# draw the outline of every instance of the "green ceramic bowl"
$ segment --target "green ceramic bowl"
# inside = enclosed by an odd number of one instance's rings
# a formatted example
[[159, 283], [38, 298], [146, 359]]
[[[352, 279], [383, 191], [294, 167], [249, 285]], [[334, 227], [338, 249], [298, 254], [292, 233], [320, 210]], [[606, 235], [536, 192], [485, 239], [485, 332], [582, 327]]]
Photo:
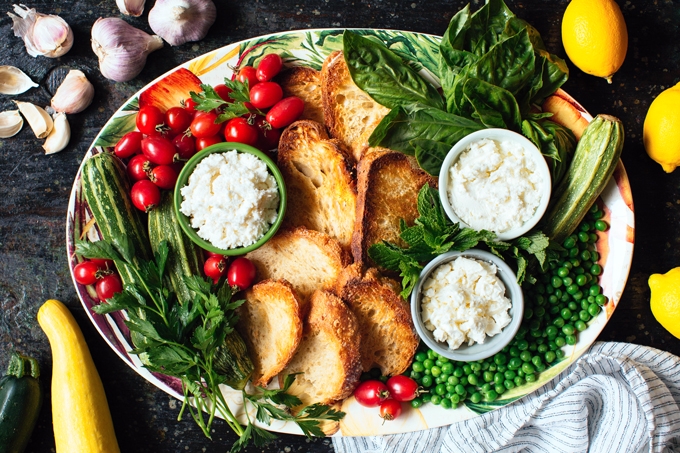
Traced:
[[[258, 248], [268, 241], [278, 230], [283, 220], [287, 204], [285, 183], [279, 169], [273, 161], [265, 154], [253, 147], [245, 144], [232, 142], [224, 142], [207, 147], [188, 160], [178, 177], [174, 192], [174, 208], [181, 227], [191, 240], [202, 248], [211, 252], [229, 256], [235, 256], [242, 255]], [[199, 162], [209, 154], [226, 152], [234, 150], [241, 153], [246, 153], [254, 155], [266, 164], [270, 173], [274, 176], [279, 190], [279, 200], [278, 215], [276, 220], [262, 237], [250, 246], [227, 249], [223, 249], [216, 247], [206, 240], [200, 237], [192, 226], [189, 218], [181, 212], [180, 207], [183, 200], [181, 188], [187, 185], [189, 177]]]

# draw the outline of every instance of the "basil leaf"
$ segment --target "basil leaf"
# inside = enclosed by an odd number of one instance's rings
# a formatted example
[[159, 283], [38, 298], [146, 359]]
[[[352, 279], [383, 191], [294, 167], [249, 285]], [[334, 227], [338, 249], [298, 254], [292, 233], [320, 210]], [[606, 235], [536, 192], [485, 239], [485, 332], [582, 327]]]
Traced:
[[572, 132], [556, 123], [544, 120], [540, 122], [531, 119], [522, 121], [522, 133], [535, 144], [546, 158], [550, 168], [553, 188], [562, 178], [568, 169], [576, 144], [576, 140]]
[[418, 165], [432, 176], [439, 176], [444, 159], [452, 147], [449, 143], [444, 143], [426, 139], [415, 139], [411, 144], [415, 150], [415, 155]]
[[343, 38], [345, 59], [351, 76], [356, 85], [367, 93], [377, 102], [389, 108], [418, 103], [437, 108], [443, 108], [443, 100], [437, 90], [422, 77], [401, 60], [401, 58], [381, 43], [371, 40], [351, 31], [344, 31]]
[[521, 115], [519, 107], [512, 93], [502, 88], [477, 79], [468, 79], [464, 86], [463, 91], [466, 100], [472, 107], [473, 113], [473, 117], [480, 120], [486, 127], [493, 128], [502, 128], [516, 131], [520, 131], [521, 127]]
[[414, 141], [421, 139], [444, 143], [452, 146], [462, 138], [472, 132], [483, 129], [483, 125], [473, 120], [452, 114], [435, 108], [418, 106], [409, 106], [408, 108], [400, 107], [392, 110], [378, 125], [369, 138], [369, 146], [380, 146], [405, 153], [409, 155], [415, 155]]
[[487, 3], [471, 16], [470, 27], [466, 37], [466, 47], [476, 55], [481, 56], [485, 54], [502, 39], [506, 24], [514, 15], [502, 0], [488, 0]]

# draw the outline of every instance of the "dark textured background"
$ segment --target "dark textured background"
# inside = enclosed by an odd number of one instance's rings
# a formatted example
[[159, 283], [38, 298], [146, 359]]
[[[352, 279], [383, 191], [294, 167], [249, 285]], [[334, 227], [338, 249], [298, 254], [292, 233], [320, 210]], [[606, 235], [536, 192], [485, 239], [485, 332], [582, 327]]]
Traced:
[[[150, 55], [144, 71], [132, 82], [115, 84], [99, 75], [97, 60], [90, 48], [90, 27], [98, 17], [120, 16], [114, 0], [57, 2], [43, 0], [27, 4], [41, 12], [59, 14], [74, 28], [75, 46], [62, 59], [34, 58], [27, 55], [22, 41], [12, 35], [10, 18], [3, 13], [11, 10], [12, 1], [0, 0], [0, 63], [19, 67], [41, 85], [17, 97], [0, 95], [0, 110], [14, 109], [13, 98], [48, 106], [52, 94], [69, 68], [82, 69], [97, 89], [93, 104], [83, 113], [68, 116], [72, 130], [71, 144], [61, 153], [46, 157], [27, 124], [17, 136], [0, 141], [0, 370], [5, 368], [10, 350], [16, 349], [39, 358], [47, 390], [52, 365], [49, 345], [35, 318], [38, 308], [47, 298], [58, 298], [69, 306], [84, 332], [107, 393], [120, 446], [123, 452], [225, 452], [235, 438], [222, 421], [215, 423], [213, 441], [206, 439], [190, 418], [176, 421], [180, 404], [139, 377], [110, 350], [89, 321], [73, 289], [67, 265], [64, 234], [67, 203], [74, 175], [89, 145], [111, 114], [129, 97], [153, 79], [185, 61], [226, 44], [254, 36], [291, 29], [343, 27], [388, 28], [442, 34], [450, 19], [467, 2], [435, 0], [390, 1], [286, 0], [217, 1], [218, 18], [205, 40], [173, 48], [168, 46]], [[627, 59], [612, 85], [583, 73], [570, 64], [571, 77], [564, 87], [592, 113], [610, 113], [622, 119], [628, 132], [622, 158], [630, 178], [636, 210], [636, 241], [633, 265], [623, 299], [599, 339], [634, 342], [680, 354], [680, 342], [657, 324], [649, 308], [648, 276], [680, 265], [678, 222], [680, 218], [680, 170], [668, 175], [645, 154], [641, 137], [642, 125], [648, 105], [660, 91], [680, 81], [680, 50], [678, 46], [680, 11], [675, 0], [619, 0], [628, 26], [630, 41]], [[567, 0], [506, 0], [513, 11], [539, 29], [549, 50], [565, 58], [560, 36], [560, 22]], [[328, 438], [310, 442], [302, 437], [284, 435], [264, 450], [252, 447], [247, 451], [328, 451], [333, 449]], [[32, 453], [54, 451], [49, 395], [29, 448]], [[127, 19], [131, 24], [150, 32], [145, 16]], [[472, 1], [475, 10], [483, 2]]]

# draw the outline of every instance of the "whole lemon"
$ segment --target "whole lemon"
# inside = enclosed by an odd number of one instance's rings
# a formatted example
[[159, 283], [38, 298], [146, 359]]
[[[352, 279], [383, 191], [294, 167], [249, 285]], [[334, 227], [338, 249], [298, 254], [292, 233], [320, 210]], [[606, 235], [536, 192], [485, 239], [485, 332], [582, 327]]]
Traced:
[[653, 314], [657, 321], [675, 337], [680, 338], [680, 267], [676, 267], [665, 274], [652, 274], [649, 278], [648, 282], [651, 292], [650, 306]]
[[626, 55], [628, 44], [628, 37], [626, 25], [620, 9], [615, 0], [572, 0], [565, 10], [562, 22], [562, 39], [565, 50], [570, 60], [580, 69], [589, 74], [605, 78], [608, 82], [612, 83], [612, 77], [619, 69], [623, 63]]
[[668, 173], [672, 172], [680, 163], [680, 83], [667, 89], [659, 94], [649, 107], [643, 126], [643, 141], [647, 154]]

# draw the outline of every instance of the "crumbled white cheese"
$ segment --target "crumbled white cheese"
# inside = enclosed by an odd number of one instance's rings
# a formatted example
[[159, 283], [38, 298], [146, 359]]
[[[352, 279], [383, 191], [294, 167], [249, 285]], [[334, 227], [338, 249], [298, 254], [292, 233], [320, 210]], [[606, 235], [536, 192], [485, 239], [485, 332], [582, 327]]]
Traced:
[[238, 152], [234, 150], [222, 153], [214, 153], [204, 158], [198, 163], [188, 179], [188, 185], [181, 188], [182, 197], [181, 212], [191, 218], [191, 226], [196, 229], [199, 236], [220, 249], [229, 249], [251, 245], [264, 235], [276, 220], [278, 215], [279, 194], [275, 178], [269, 173], [265, 163], [252, 154]]
[[512, 321], [508, 311], [511, 307], [511, 302], [505, 295], [505, 286], [497, 275], [497, 269], [494, 264], [465, 257], [459, 257], [437, 267], [430, 275], [422, 287], [421, 314], [426, 328], [431, 331], [436, 341], [447, 342], [451, 349], [456, 349], [465, 342], [469, 345], [476, 343], [484, 343], [486, 337], [498, 334]]
[[488, 139], [483, 139], [471, 144], [468, 149], [462, 152], [456, 162], [449, 170], [450, 183], [447, 192], [453, 210], [464, 223], [477, 230], [484, 229], [500, 233], [522, 226], [533, 216], [541, 201], [543, 181], [535, 163], [520, 144], [509, 140], [499, 141]]

